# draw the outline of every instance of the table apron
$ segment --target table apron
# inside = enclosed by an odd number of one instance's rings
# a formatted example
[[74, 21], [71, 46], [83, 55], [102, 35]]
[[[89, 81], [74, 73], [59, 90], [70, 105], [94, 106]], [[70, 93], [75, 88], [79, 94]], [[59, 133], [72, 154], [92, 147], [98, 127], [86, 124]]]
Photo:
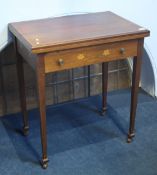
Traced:
[[45, 73], [47, 73], [64, 70], [79, 67], [105, 62], [113, 61], [115, 60], [126, 59], [127, 57], [136, 56], [137, 52], [138, 40], [132, 40], [128, 41], [125, 41], [107, 44], [98, 45], [94, 46], [80, 48], [54, 52], [46, 53], [44, 57], [45, 63]]

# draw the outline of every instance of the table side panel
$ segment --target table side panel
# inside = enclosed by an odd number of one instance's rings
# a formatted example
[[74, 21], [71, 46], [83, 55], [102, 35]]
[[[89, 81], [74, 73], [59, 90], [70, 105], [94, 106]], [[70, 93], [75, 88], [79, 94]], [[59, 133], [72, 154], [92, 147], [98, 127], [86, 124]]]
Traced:
[[20, 41], [17, 41], [17, 46], [19, 54], [23, 57], [26, 62], [34, 69], [36, 69], [36, 62], [38, 58], [37, 55], [32, 53], [31, 50], [27, 49]]
[[61, 51], [52, 52], [45, 54], [45, 72], [47, 73], [64, 70], [78, 67], [85, 66], [98, 63], [112, 61], [119, 59], [124, 59], [130, 56], [136, 56], [137, 54], [137, 45], [138, 41], [136, 40], [132, 40], [130, 41], [126, 41], [113, 43], [100, 45], [88, 47], [85, 47], [77, 49], [72, 49]]

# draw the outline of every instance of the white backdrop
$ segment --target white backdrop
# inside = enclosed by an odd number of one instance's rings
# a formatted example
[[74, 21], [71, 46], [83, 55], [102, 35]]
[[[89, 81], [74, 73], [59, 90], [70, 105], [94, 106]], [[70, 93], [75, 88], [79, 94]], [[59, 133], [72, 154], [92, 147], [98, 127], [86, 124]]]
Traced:
[[0, 13], [1, 11], [0, 18], [0, 49], [4, 47], [7, 43], [9, 38], [8, 37], [7, 23], [12, 22], [18, 21], [27, 20], [50, 17], [64, 15], [74, 13], [94, 12], [101, 11], [112, 11], [122, 16], [147, 28], [151, 30], [151, 37], [145, 39], [145, 46], [150, 58], [152, 65], [155, 77], [155, 94], [157, 97], [157, 54], [156, 50], [157, 40], [157, 19], [155, 19], [157, 16], [157, 1], [155, 0], [116, 0], [118, 1], [112, 0], [77, 0], [79, 1], [71, 0], [25, 0], [27, 1], [19, 0], [0, 0]]

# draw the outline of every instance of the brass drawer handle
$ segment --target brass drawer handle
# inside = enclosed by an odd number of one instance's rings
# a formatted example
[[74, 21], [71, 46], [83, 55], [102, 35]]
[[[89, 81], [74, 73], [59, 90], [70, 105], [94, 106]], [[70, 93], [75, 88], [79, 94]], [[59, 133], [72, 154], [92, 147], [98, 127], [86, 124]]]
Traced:
[[64, 60], [60, 58], [58, 61], [58, 64], [61, 66], [65, 65], [64, 64]]
[[123, 56], [125, 53], [125, 48], [120, 48], [120, 52]]

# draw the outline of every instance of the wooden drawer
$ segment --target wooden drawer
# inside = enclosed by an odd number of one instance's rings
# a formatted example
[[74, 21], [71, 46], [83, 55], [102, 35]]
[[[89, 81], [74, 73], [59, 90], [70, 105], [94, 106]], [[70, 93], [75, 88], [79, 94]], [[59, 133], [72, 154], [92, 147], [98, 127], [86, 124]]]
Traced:
[[58, 51], [50, 53], [45, 54], [45, 71], [46, 73], [58, 71], [72, 68], [84, 66], [103, 62], [112, 61], [118, 59], [122, 59], [126, 58], [130, 56], [136, 56], [137, 54], [137, 42], [138, 41], [134, 40], [132, 41], [120, 42], [95, 46], [92, 46], [84, 48], [66, 50], [62, 51]]

